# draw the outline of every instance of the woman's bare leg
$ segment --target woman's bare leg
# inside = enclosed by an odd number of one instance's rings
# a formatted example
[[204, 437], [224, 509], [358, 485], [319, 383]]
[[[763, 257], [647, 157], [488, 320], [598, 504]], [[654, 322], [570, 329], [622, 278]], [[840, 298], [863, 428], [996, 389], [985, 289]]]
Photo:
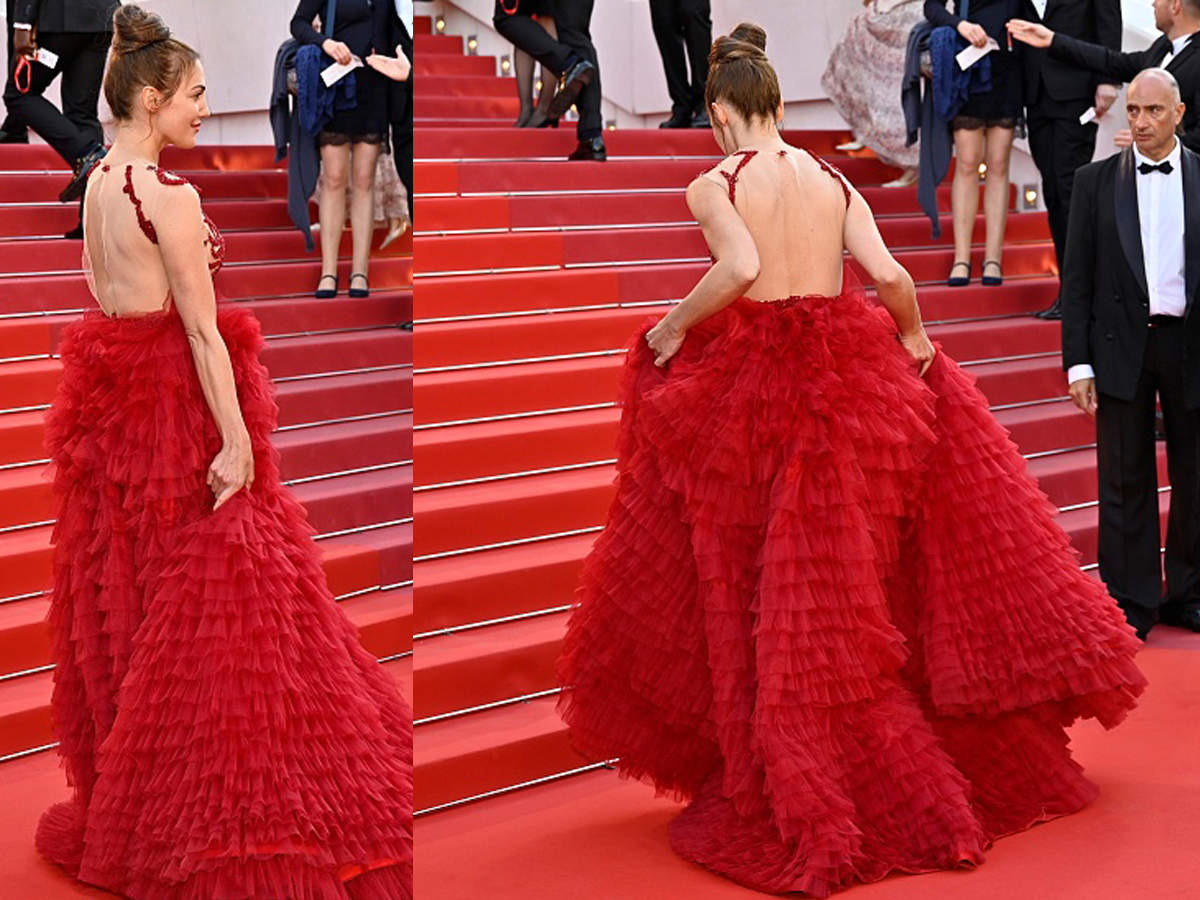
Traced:
[[[320, 147], [322, 188], [319, 200], [320, 239], [322, 259], [322, 274], [336, 274], [338, 270], [338, 254], [346, 217], [346, 188], [348, 181], [350, 154], [350, 144], [337, 145], [327, 144]], [[325, 279], [322, 288], [332, 288], [332, 279]]]
[[[351, 164], [351, 217], [353, 248], [353, 263], [351, 271], [366, 274], [368, 269], [374, 222], [374, 182], [378, 157], [381, 150], [381, 145], [365, 142], [354, 142]], [[352, 287], [366, 287], [359, 278]]]
[[[1014, 130], [1010, 128], [993, 127], [987, 129], [985, 159], [987, 166], [984, 200], [986, 223], [986, 260], [1001, 261], [1003, 244], [1009, 207], [1010, 186], [1009, 181], [1010, 160], [1014, 134]], [[986, 274], [1000, 275], [993, 265]]]
[[[979, 204], [979, 166], [983, 162], [985, 137], [983, 130], [958, 129], [954, 131], [955, 155], [955, 172], [952, 189], [952, 208], [955, 251], [954, 262], [969, 262], [971, 258], [972, 237]], [[959, 276], [966, 275], [966, 268], [959, 265], [953, 274]]]

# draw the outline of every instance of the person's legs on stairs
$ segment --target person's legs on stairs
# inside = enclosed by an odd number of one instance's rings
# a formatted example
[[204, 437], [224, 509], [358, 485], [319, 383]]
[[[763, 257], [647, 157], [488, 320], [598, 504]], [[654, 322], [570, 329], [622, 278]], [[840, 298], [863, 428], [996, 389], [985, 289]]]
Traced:
[[660, 128], [684, 128], [690, 126], [695, 103], [688, 80], [687, 61], [684, 50], [683, 22], [680, 15], [679, 0], [649, 0], [652, 27], [662, 63], [668, 91], [672, 104], [670, 118], [659, 124]]

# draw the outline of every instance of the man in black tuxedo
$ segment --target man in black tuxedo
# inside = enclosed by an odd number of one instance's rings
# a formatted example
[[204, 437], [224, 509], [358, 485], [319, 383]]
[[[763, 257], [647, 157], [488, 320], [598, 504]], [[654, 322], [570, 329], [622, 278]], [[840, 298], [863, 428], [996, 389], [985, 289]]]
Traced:
[[598, 57], [590, 36], [590, 22], [595, 0], [553, 0], [552, 7], [558, 38], [552, 37], [530, 17], [542, 5], [526, 0], [496, 0], [493, 22], [497, 31], [516, 46], [533, 56], [543, 67], [559, 76], [559, 88], [547, 111], [549, 120], [556, 120], [574, 104], [580, 113], [576, 128], [578, 146], [567, 159], [602, 161], [606, 159], [601, 106], [601, 90]]
[[[1181, 143], [1175, 132], [1185, 113], [1175, 78], [1157, 67], [1138, 74], [1129, 87], [1126, 104], [1134, 145], [1107, 159], [1078, 170], [1071, 208], [1062, 294], [1063, 361], [1074, 403], [1096, 417], [1099, 488], [1099, 563], [1101, 578], [1143, 639], [1156, 620], [1200, 632], [1200, 315], [1193, 310], [1200, 285], [1200, 157]], [[1154, 427], [1156, 396], [1162, 402], [1171, 496], [1166, 545], [1166, 598], [1163, 594]]]
[[[15, 54], [30, 56], [41, 46], [59, 56], [54, 68], [33, 62], [28, 93], [19, 91], [11, 74], [4, 91], [5, 106], [46, 141], [73, 169], [73, 178], [59, 196], [64, 203], [82, 197], [88, 173], [104, 154], [104, 134], [98, 118], [98, 101], [105, 64], [112, 39], [112, 18], [120, 0], [16, 0], [13, 21]], [[61, 71], [63, 75], [61, 111], [41, 95]]]
[[[6, 109], [6, 118], [0, 126], [0, 144], [7, 143], [28, 144], [28, 133], [27, 128], [23, 122], [9, 110]], [[17, 60], [14, 50], [14, 41], [13, 16], [15, 4], [14, 0], [6, 0], [7, 63], [10, 77]]]
[[672, 107], [671, 118], [659, 124], [659, 128], [710, 128], [705, 97], [709, 53], [712, 43], [710, 0], [650, 0], [651, 23], [662, 60]]
[[[413, 178], [413, 98], [412, 73], [405, 81], [389, 81], [389, 115], [393, 160], [400, 178], [408, 192], [410, 217], [414, 207]], [[412, 12], [412, 2], [394, 2], [390, 0], [391, 6], [389, 25], [389, 48], [399, 47], [409, 61], [413, 61]]]
[[[1119, 80], [1097, 76], [1064, 63], [1037, 49], [1023, 54], [1024, 97], [1030, 150], [1042, 179], [1042, 192], [1048, 215], [1059, 271], [1061, 275], [1074, 174], [1079, 167], [1093, 160], [1097, 129], [1094, 123], [1080, 124], [1080, 116], [1092, 107], [1102, 116], [1117, 98]], [[1025, 17], [1058, 32], [1118, 50], [1121, 46], [1123, 26], [1120, 0], [1024, 0]], [[1060, 302], [1057, 298], [1051, 306], [1036, 315], [1045, 318], [1059, 318]]]

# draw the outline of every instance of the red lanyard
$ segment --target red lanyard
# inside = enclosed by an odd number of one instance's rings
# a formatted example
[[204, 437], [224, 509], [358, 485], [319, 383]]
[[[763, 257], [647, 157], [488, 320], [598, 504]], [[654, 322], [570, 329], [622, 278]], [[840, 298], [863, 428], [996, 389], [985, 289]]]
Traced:
[[[14, 73], [14, 83], [18, 91], [23, 94], [27, 94], [31, 88], [32, 69], [32, 65], [29, 58], [22, 55], [17, 62]], [[24, 75], [24, 83], [22, 86], [22, 75]]]

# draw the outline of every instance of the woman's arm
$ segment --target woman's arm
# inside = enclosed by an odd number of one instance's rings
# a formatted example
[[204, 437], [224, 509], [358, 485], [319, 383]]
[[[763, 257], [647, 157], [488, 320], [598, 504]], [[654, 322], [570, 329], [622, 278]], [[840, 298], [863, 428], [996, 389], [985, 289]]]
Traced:
[[312, 22], [317, 15], [324, 15], [326, 4], [319, 0], [300, 0], [299, 4], [290, 24], [290, 31], [293, 37], [302, 44], [312, 44], [321, 46], [326, 37], [313, 27]]
[[209, 483], [217, 496], [215, 509], [237, 490], [253, 479], [253, 462], [249, 437], [238, 402], [233, 372], [228, 350], [217, 328], [215, 295], [208, 265], [207, 230], [204, 224], [198, 194], [190, 187], [162, 187], [154, 218], [159, 245], [175, 305], [185, 330], [205, 399], [223, 441], [223, 448], [210, 466]]
[[933, 359], [935, 352], [925, 333], [916, 299], [915, 285], [909, 273], [895, 259], [885, 245], [869, 206], [857, 190], [850, 186], [851, 198], [843, 228], [844, 247], [865, 271], [874, 283], [880, 301], [896, 324], [902, 344], [921, 365], [920, 374], [924, 373]]
[[727, 189], [701, 175], [689, 185], [686, 196], [690, 210], [701, 227], [706, 241], [716, 261], [684, 299], [671, 310], [647, 335], [651, 347], [657, 354], [656, 365], [663, 365], [679, 348], [688, 329], [722, 309], [743, 293], [758, 278], [760, 262], [755, 244], [744, 222], [729, 201]]

